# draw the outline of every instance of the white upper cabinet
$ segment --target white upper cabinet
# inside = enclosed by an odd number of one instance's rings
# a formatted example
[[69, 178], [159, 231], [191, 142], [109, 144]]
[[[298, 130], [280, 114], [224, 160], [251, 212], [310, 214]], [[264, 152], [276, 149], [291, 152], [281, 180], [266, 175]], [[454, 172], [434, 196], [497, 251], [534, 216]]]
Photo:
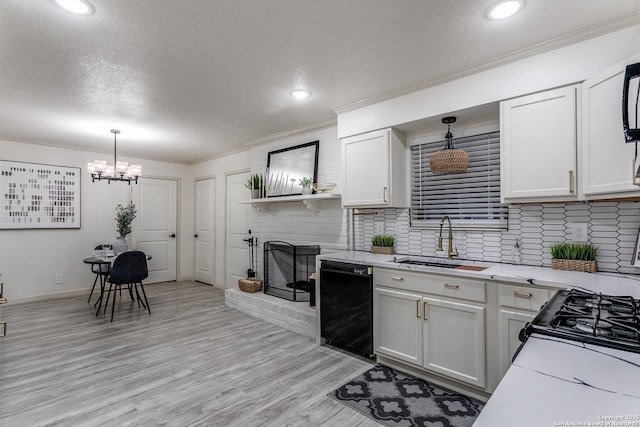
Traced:
[[343, 180], [342, 185], [342, 207], [347, 208], [386, 207], [408, 207], [408, 179], [407, 164], [408, 152], [406, 147], [405, 136], [400, 132], [389, 128], [342, 139]]
[[578, 199], [577, 182], [577, 133], [578, 117], [577, 102], [579, 86], [574, 85], [503, 101], [500, 106], [501, 150], [501, 198], [503, 202], [570, 201]]
[[582, 112], [583, 116], [582, 139], [582, 191], [584, 198], [589, 200], [640, 196], [640, 187], [633, 184], [633, 172], [632, 164], [635, 154], [635, 143], [625, 143], [622, 122], [622, 89], [626, 66], [640, 61], [640, 56], [635, 56], [584, 82], [582, 86]]

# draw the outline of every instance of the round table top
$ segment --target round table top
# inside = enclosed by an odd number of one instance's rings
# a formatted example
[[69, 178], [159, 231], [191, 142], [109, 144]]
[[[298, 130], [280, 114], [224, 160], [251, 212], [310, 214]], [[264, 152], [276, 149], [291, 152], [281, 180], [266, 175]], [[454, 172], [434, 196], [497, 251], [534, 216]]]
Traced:
[[[89, 264], [111, 264], [112, 260], [116, 257], [115, 256], [111, 256], [105, 258], [91, 257], [83, 259], [83, 262]], [[149, 255], [146, 255], [147, 260], [151, 260], [153, 256]]]

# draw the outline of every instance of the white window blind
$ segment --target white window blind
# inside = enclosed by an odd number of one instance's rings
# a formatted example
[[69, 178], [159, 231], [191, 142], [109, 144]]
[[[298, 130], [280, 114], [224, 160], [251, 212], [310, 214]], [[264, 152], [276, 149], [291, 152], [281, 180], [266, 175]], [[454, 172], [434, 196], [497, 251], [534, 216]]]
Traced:
[[452, 139], [455, 147], [469, 152], [470, 159], [467, 171], [461, 174], [437, 175], [432, 173], [429, 164], [430, 155], [446, 146], [444, 141], [434, 142], [411, 146], [411, 226], [425, 227], [438, 226], [444, 215], [448, 215], [454, 223], [454, 227], [481, 229], [507, 228], [507, 204], [500, 204], [500, 145], [499, 132], [492, 132], [477, 135]]

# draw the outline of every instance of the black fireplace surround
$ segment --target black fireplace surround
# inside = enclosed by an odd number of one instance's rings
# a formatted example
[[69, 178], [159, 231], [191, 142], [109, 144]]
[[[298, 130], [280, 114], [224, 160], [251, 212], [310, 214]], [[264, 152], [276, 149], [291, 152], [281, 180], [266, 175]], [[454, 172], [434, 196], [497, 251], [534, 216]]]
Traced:
[[264, 293], [292, 301], [310, 301], [310, 293], [315, 292], [311, 275], [315, 273], [316, 255], [320, 255], [320, 249], [318, 245], [294, 245], [281, 241], [269, 241], [264, 243]]

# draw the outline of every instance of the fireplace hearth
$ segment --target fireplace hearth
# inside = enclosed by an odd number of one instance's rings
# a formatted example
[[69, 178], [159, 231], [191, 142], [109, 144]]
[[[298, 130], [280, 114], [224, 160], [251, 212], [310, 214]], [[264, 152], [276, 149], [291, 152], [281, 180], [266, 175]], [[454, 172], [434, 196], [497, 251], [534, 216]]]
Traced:
[[315, 274], [316, 256], [320, 254], [320, 249], [318, 245], [294, 245], [281, 241], [269, 241], [264, 243], [264, 293], [292, 301], [310, 301], [310, 293], [315, 291], [310, 275]]

